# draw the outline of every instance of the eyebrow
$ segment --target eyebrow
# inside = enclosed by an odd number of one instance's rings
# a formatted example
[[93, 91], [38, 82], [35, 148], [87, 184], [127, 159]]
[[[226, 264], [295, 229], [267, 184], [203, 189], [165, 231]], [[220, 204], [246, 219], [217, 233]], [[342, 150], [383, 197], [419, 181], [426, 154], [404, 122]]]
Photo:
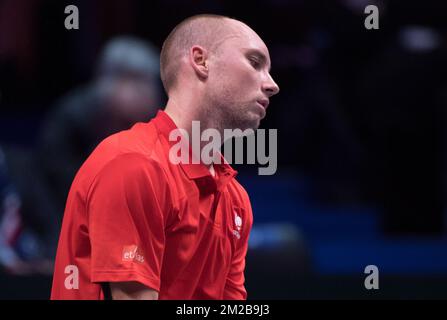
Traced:
[[[248, 49], [246, 53], [249, 56], [255, 56], [259, 59], [262, 64], [266, 65], [268, 60], [266, 56], [266, 55], [259, 50], [257, 49]], [[270, 63], [268, 70], [271, 71], [271, 65]]]

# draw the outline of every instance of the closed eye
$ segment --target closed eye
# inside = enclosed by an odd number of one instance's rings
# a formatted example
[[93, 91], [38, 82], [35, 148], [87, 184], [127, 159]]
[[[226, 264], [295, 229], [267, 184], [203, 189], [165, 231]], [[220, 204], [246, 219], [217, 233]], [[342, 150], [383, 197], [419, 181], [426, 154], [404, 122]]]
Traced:
[[257, 57], [249, 57], [249, 60], [252, 66], [256, 69], [260, 69], [261, 65], [261, 63]]

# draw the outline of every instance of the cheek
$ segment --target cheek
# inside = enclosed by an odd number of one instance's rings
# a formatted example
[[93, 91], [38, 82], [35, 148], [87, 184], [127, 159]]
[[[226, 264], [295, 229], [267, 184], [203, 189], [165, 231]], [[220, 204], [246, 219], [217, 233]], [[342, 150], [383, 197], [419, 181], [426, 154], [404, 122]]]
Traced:
[[256, 71], [249, 66], [242, 63], [226, 63], [221, 70], [220, 74], [217, 79], [220, 83], [222, 88], [225, 88], [225, 91], [230, 92], [234, 96], [243, 96], [247, 97], [252, 92], [250, 91], [256, 90], [258, 81], [257, 82]]

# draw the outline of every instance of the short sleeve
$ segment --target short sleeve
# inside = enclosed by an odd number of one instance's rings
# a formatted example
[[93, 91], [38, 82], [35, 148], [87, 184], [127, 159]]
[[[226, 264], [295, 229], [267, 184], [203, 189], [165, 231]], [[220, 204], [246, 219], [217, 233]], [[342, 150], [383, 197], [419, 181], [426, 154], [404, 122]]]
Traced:
[[170, 209], [168, 184], [161, 167], [154, 161], [142, 155], [136, 154], [126, 154], [118, 157], [107, 164], [94, 179], [87, 196], [88, 230], [91, 246], [91, 282], [121, 282], [134, 281], [139, 282], [154, 290], [160, 291], [160, 276], [165, 243], [165, 222]]

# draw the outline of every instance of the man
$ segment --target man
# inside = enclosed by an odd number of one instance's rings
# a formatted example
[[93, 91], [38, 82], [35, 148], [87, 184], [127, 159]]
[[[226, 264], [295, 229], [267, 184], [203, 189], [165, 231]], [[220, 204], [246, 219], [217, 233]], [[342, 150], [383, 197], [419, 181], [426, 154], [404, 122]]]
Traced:
[[102, 142], [82, 166], [75, 179], [69, 193], [57, 255], [52, 290], [52, 299], [238, 299], [246, 299], [247, 294], [244, 285], [244, 272], [249, 233], [252, 225], [252, 213], [248, 195], [241, 185], [234, 179], [236, 172], [225, 162], [211, 165], [186, 163], [174, 164], [169, 161], [169, 151], [176, 141], [169, 141], [169, 134], [178, 128], [190, 133], [193, 120], [200, 121], [201, 129], [213, 128], [219, 130], [257, 128], [266, 111], [269, 99], [280, 90], [269, 74], [270, 60], [267, 47], [255, 32], [243, 23], [223, 16], [199, 15], [186, 19], [175, 28], [164, 42], [161, 54], [161, 78], [169, 99], [165, 111], [159, 111], [155, 119], [145, 124], [137, 124], [130, 130], [113, 135]]
[[129, 128], [134, 124], [141, 121], [147, 121], [154, 116], [161, 102], [161, 92], [159, 84], [159, 55], [151, 44], [137, 38], [126, 36], [121, 36], [112, 39], [106, 44], [99, 57], [95, 77], [87, 84], [74, 90], [62, 98], [50, 112], [43, 126], [38, 142], [37, 159], [50, 195], [50, 199], [54, 204], [54, 209], [46, 207], [40, 209], [50, 215], [50, 211], [57, 211], [53, 214], [57, 219], [58, 224], [62, 215], [70, 186], [76, 173], [90, 153], [103, 139], [112, 134]]

